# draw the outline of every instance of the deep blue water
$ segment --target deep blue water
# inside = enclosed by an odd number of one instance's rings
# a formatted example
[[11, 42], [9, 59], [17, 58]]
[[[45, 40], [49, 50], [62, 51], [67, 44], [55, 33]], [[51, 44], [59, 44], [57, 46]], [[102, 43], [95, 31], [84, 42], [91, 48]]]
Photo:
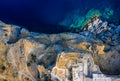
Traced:
[[75, 9], [79, 9], [80, 10], [84, 13], [90, 9], [94, 8], [101, 9], [105, 7], [109, 7], [113, 9], [115, 13], [115, 17], [108, 21], [111, 23], [120, 24], [120, 0], [0, 0], [0, 20], [1, 20], [6, 23], [8, 23], [15, 24], [20, 26], [25, 27], [31, 31], [47, 33], [57, 33], [67, 31], [65, 28], [67, 27], [65, 27], [59, 26], [58, 23], [62, 18], [64, 18], [67, 13]]

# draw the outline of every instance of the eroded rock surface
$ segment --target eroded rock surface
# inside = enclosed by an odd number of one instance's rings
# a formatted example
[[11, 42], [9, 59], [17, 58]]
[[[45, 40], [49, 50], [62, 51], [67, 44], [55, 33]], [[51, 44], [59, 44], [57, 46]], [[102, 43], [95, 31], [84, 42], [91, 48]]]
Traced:
[[[102, 80], [101, 79], [109, 81], [119, 81], [120, 75], [120, 26], [116, 26], [111, 24], [109, 25], [105, 22], [104, 22], [99, 19], [95, 19], [94, 21], [90, 23], [89, 27], [84, 31], [80, 32], [79, 34], [71, 33], [50, 34], [46, 34], [31, 32], [26, 29], [13, 25], [9, 25], [2, 22], [0, 22], [0, 80], [15, 81], [68, 81], [92, 81], [98, 79]], [[85, 78], [84, 80], [81, 78]]]

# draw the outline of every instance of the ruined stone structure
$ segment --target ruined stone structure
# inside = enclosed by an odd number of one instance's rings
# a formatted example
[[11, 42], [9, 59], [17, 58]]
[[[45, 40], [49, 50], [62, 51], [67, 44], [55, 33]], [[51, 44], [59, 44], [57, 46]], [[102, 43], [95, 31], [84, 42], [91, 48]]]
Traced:
[[97, 73], [101, 73], [99, 69], [100, 68], [95, 67], [97, 68], [93, 67], [98, 65], [95, 65], [93, 60], [91, 56], [89, 55], [83, 55], [83, 58], [80, 59], [82, 59], [82, 63], [77, 63], [72, 66], [72, 70], [73, 80], [76, 81], [87, 81], [87, 77], [88, 79], [91, 75], [93, 71], [94, 72], [95, 69]]

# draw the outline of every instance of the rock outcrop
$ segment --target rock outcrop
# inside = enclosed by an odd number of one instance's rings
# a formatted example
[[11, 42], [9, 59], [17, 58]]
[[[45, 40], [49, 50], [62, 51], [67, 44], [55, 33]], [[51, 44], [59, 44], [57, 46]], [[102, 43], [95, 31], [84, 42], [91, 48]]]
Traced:
[[9, 81], [62, 81], [85, 81], [100, 80], [115, 81], [119, 80], [120, 76], [120, 36], [120, 26], [116, 26], [111, 24], [109, 25], [108, 26], [107, 22], [104, 22], [99, 19], [95, 19], [94, 21], [89, 23], [90, 24], [88, 28], [78, 34], [76, 33], [69, 33], [51, 34], [47, 34], [31, 32], [24, 28], [21, 28], [17, 26], [13, 25], [6, 24], [2, 22], [0, 22], [0, 80]]

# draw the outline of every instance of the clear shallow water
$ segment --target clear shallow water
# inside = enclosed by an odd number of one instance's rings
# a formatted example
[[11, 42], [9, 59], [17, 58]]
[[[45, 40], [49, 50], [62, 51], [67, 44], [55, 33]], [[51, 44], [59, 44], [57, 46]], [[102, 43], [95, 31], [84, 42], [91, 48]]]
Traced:
[[56, 33], [63, 32], [67, 31], [64, 26], [59, 26], [58, 23], [59, 22], [64, 18], [65, 18], [66, 14], [71, 12], [72, 11], [77, 9], [81, 11], [81, 15], [84, 14], [86, 14], [89, 10], [93, 8], [95, 9], [102, 10], [106, 8], [109, 8], [113, 10], [114, 11], [114, 15], [110, 17], [111, 18], [107, 20], [109, 23], [120, 24], [120, 13], [119, 15], [120, 9], [120, 0], [0, 0], [0, 20], [2, 20], [4, 22], [18, 25], [24, 27], [25, 27], [31, 31], [47, 33]]

